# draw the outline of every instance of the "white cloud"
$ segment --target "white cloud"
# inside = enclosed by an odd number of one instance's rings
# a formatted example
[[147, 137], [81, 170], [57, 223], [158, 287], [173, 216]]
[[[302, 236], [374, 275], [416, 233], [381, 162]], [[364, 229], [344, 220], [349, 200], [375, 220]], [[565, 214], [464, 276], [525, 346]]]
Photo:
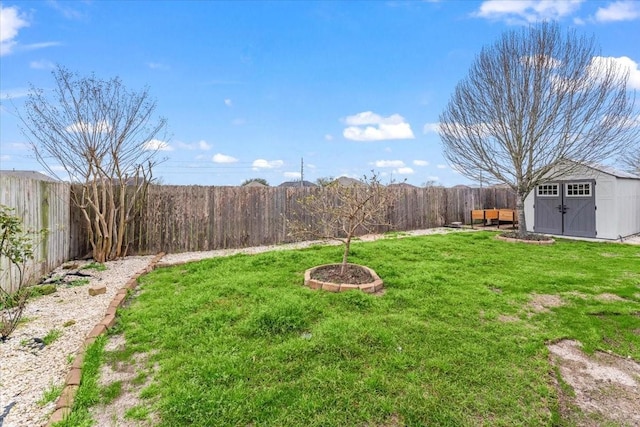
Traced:
[[232, 121], [232, 125], [238, 126], [246, 124], [246, 119], [242, 118], [237, 118]]
[[232, 100], [227, 98], [227, 99], [224, 100], [224, 104], [229, 107], [233, 106], [232, 105]]
[[625, 1], [618, 1], [611, 3], [605, 7], [599, 7], [595, 15], [595, 20], [602, 22], [629, 21], [640, 18], [640, 3], [634, 1]]
[[220, 153], [216, 153], [212, 158], [213, 163], [224, 163], [222, 164], [234, 163], [238, 161], [238, 159], [231, 156]]
[[29, 90], [24, 88], [16, 88], [12, 89], [8, 89], [10, 90], [0, 92], [0, 99], [9, 99], [25, 97], [29, 94]]
[[545, 20], [558, 20], [571, 14], [579, 9], [584, 0], [488, 0], [483, 2], [478, 10], [473, 15], [479, 17], [494, 20], [503, 20], [510, 24], [534, 23]]
[[200, 150], [207, 151], [211, 149], [211, 145], [206, 142], [207, 141], [201, 140], [198, 142], [198, 146]]
[[439, 169], [447, 169], [447, 165], [443, 164], [438, 164], [436, 167]]
[[41, 49], [51, 47], [59, 46], [62, 44], [59, 42], [41, 42], [39, 43], [34, 43], [26, 45], [21, 45], [20, 48], [22, 50], [28, 50], [26, 51]]
[[429, 164], [429, 162], [424, 160], [414, 160], [413, 163], [414, 165], [419, 166], [428, 166]]
[[332, 141], [334, 139], [332, 135], [330, 134], [325, 134], [324, 137], [325, 140], [328, 141]]
[[619, 68], [623, 69], [629, 73], [628, 86], [631, 89], [640, 89], [640, 71], [638, 63], [637, 63], [628, 57], [625, 56], [621, 57], [596, 57], [592, 58], [591, 67], [591, 71], [597, 74], [599, 72], [606, 70], [611, 62], [615, 63]]
[[394, 174], [407, 175], [414, 174], [414, 170], [412, 168], [408, 167], [401, 167], [393, 171]]
[[301, 177], [301, 173], [299, 172], [284, 172], [284, 177], [294, 179], [298, 179], [298, 181]]
[[388, 117], [384, 117], [369, 111], [346, 117], [343, 121], [349, 126], [343, 130], [343, 136], [347, 139], [357, 141], [372, 141], [402, 139], [413, 139], [415, 138], [410, 126], [400, 114], [394, 114]]
[[384, 168], [382, 167], [400, 168], [405, 166], [404, 162], [400, 160], [379, 160], [374, 163], [375, 167]]
[[0, 56], [2, 56], [10, 54], [17, 43], [14, 39], [16, 38], [20, 29], [30, 25], [20, 14], [18, 7], [3, 7], [0, 3]]
[[157, 62], [148, 62], [147, 65], [150, 69], [158, 69], [162, 70], [170, 68], [169, 67], [161, 63]]
[[110, 124], [105, 121], [102, 121], [97, 123], [93, 123], [77, 122], [70, 125], [65, 128], [66, 131], [72, 133], [84, 133], [88, 134], [96, 132], [100, 133], [104, 133], [108, 132], [111, 128]]
[[439, 176], [427, 176], [426, 178], [427, 182], [439, 182], [440, 180]]
[[148, 141], [144, 144], [143, 145], [143, 150], [147, 151], [151, 150], [162, 151], [173, 151], [173, 147], [172, 147], [167, 143], [163, 141], [157, 139], [153, 139], [149, 141]]
[[254, 170], [261, 169], [276, 169], [282, 167], [284, 163], [282, 160], [276, 160], [268, 161], [264, 159], [257, 159], [252, 163], [252, 168], [253, 166]]
[[423, 129], [423, 133], [427, 134], [428, 133], [439, 133], [440, 131], [440, 123], [428, 123], [424, 125]]
[[56, 66], [53, 62], [46, 60], [42, 60], [38, 61], [31, 61], [29, 65], [31, 69], [52, 69]]
[[11, 156], [9, 155], [0, 155], [0, 161], [6, 161], [11, 160]]

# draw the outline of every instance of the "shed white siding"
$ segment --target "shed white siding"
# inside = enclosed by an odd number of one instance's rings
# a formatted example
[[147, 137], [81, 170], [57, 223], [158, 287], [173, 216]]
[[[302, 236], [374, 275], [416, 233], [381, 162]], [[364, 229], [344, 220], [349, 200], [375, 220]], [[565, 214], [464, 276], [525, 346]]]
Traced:
[[[595, 180], [595, 196], [596, 210], [595, 214], [597, 238], [608, 239], [614, 239], [640, 233], [640, 178], [626, 177], [631, 175], [622, 173], [625, 177], [619, 177], [607, 172], [610, 170], [604, 166], [601, 170], [585, 166], [581, 167], [553, 182], [591, 179]], [[535, 210], [534, 203], [535, 199], [534, 190], [525, 198], [525, 212], [527, 223], [527, 231], [533, 232], [535, 225]]]

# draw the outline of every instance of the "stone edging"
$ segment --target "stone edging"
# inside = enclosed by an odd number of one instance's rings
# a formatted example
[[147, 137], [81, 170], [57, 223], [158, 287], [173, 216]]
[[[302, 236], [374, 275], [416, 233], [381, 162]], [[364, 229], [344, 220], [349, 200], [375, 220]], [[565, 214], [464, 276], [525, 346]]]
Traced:
[[55, 423], [62, 421], [69, 415], [73, 406], [75, 395], [80, 385], [82, 364], [83, 364], [86, 349], [95, 342], [98, 337], [109, 329], [113, 327], [116, 321], [116, 310], [123, 305], [127, 297], [128, 292], [137, 287], [137, 279], [142, 275], [153, 271], [158, 263], [165, 253], [161, 252], [154, 257], [147, 267], [134, 274], [123, 287], [118, 290], [112, 301], [106, 310], [104, 317], [88, 334], [76, 354], [70, 370], [67, 374], [64, 387], [46, 426], [50, 427]]
[[547, 245], [554, 244], [555, 240], [551, 238], [548, 240], [530, 240], [520, 239], [514, 238], [504, 237], [500, 235], [496, 235], [496, 239], [511, 243], [521, 243], [537, 245]]
[[311, 276], [312, 272], [319, 268], [331, 265], [337, 265], [335, 264], [328, 264], [314, 267], [306, 270], [304, 277], [304, 284], [312, 289], [319, 290], [323, 290], [331, 292], [342, 292], [350, 290], [360, 290], [367, 293], [374, 293], [383, 289], [383, 281], [377, 274], [375, 271], [368, 267], [349, 263], [348, 265], [355, 265], [368, 271], [374, 280], [371, 282], [358, 285], [356, 284], [339, 284], [312, 279]]

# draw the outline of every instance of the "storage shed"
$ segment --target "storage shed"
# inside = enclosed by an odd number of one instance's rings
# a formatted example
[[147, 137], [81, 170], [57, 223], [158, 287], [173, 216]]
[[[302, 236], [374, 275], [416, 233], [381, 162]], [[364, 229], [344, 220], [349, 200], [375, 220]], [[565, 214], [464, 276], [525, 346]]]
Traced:
[[547, 234], [608, 239], [618, 239], [640, 233], [640, 176], [599, 165], [578, 165], [560, 178], [538, 185], [525, 200], [525, 213], [527, 220], [527, 231]]

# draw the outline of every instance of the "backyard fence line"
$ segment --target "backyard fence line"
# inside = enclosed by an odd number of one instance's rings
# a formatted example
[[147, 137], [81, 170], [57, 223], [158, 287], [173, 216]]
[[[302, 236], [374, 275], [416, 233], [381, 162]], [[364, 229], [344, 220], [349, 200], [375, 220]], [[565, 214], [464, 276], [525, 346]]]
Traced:
[[[314, 218], [305, 215], [298, 201], [306, 196], [323, 190], [318, 188], [180, 186], [150, 185], [141, 211], [133, 220], [130, 227], [128, 254], [152, 254], [160, 252], [174, 253], [288, 243], [296, 240], [290, 236], [286, 220], [296, 217], [310, 223]], [[396, 196], [394, 204], [388, 207], [386, 216], [392, 224], [390, 228], [381, 227], [378, 231], [405, 231], [437, 227], [456, 222], [470, 223], [470, 210], [492, 208], [515, 208], [515, 195], [508, 189], [501, 188], [437, 187], [401, 187], [390, 189]], [[72, 207], [71, 218], [71, 257], [84, 256], [90, 252], [82, 217], [76, 208]]]
[[[4, 173], [0, 175], [0, 203], [16, 210], [12, 213], [22, 219], [25, 230], [36, 231], [46, 229], [47, 233], [36, 242], [33, 260], [28, 262], [25, 267], [25, 278], [28, 283], [38, 279], [70, 258], [70, 187], [67, 183], [34, 179]], [[6, 258], [0, 256], [0, 287], [5, 290], [11, 292], [17, 287], [17, 271]]]

